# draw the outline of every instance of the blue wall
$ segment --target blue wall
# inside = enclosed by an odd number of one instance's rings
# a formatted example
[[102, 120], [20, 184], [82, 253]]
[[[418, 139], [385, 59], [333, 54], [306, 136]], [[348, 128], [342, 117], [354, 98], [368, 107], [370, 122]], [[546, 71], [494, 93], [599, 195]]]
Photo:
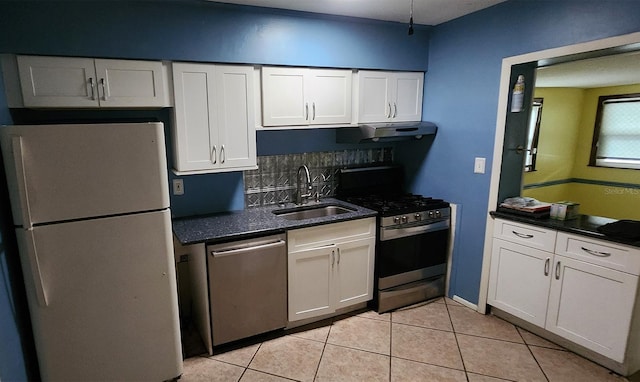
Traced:
[[503, 58], [540, 50], [640, 31], [640, 1], [632, 0], [607, 1], [575, 0], [538, 1], [512, 0], [479, 12], [438, 26], [432, 30], [429, 51], [429, 70], [425, 87], [424, 118], [439, 125], [438, 135], [425, 160], [418, 167], [413, 188], [418, 193], [437, 195], [461, 206], [460, 225], [453, 260], [451, 292], [473, 303], [478, 301], [486, 215], [490, 182], [490, 171], [482, 175], [473, 173], [474, 157], [486, 157], [488, 171], [492, 160], [497, 110], [501, 64]]
[[[180, 1], [96, 2], [18, 1], [0, 1], [0, 53], [8, 53], [149, 59], [214, 62], [408, 70], [426, 71], [427, 67], [429, 27], [417, 26], [415, 34], [409, 38], [406, 24], [327, 16], [216, 4], [204, 1]], [[185, 196], [171, 198], [174, 217], [243, 208], [242, 173], [184, 176]], [[28, 333], [21, 329], [28, 320], [5, 313], [11, 311], [11, 302], [15, 297], [24, 307], [25, 299], [21, 279], [0, 290], [0, 337], [2, 349], [0, 356], [0, 380], [23, 380], [34, 360], [32, 352], [21, 348], [21, 341], [32, 347]], [[330, 130], [275, 132], [258, 132], [258, 155], [266, 155], [343, 149], [354, 146], [335, 144], [335, 131]], [[10, 123], [4, 95], [0, 99], [0, 114], [3, 123]], [[12, 228], [8, 225], [0, 227], [0, 238], [13, 238]], [[17, 264], [17, 254], [13, 248], [2, 254]], [[3, 199], [2, 212], [10, 211], [7, 202]], [[19, 265], [9, 271], [19, 275]], [[0, 186], [7, 188], [2, 176]], [[0, 273], [0, 282], [6, 276]], [[161, 119], [167, 116], [160, 112]]]
[[[640, 2], [635, 0], [601, 1], [584, 0], [528, 1], [512, 0], [486, 10], [433, 28], [419, 27], [411, 38], [406, 35], [407, 25], [345, 18], [312, 16], [308, 14], [212, 4], [207, 2], [185, 2], [82, 2], [28, 1], [0, 2], [0, 52], [15, 53], [247, 63], [414, 70], [426, 70], [424, 119], [436, 122], [440, 128], [435, 140], [413, 143], [395, 153], [415, 175], [412, 187], [415, 192], [442, 197], [462, 206], [460, 229], [454, 259], [452, 292], [472, 302], [477, 302], [490, 174], [472, 174], [473, 158], [479, 156], [492, 160], [501, 58], [527, 52], [632, 32], [640, 30]], [[241, 192], [242, 182], [239, 174], [185, 177], [186, 197], [171, 200], [175, 213], [186, 214], [242, 208]], [[22, 319], [3, 315], [0, 324], [0, 338], [3, 342], [0, 357], [0, 380], [23, 380], [34, 355], [20, 346], [25, 343]], [[258, 135], [258, 150], [261, 155], [342, 148], [332, 142], [332, 130], [311, 133], [312, 140], [302, 140], [299, 132], [265, 132]], [[0, 311], [11, 310], [10, 300], [24, 305], [24, 291], [13, 283], [8, 290], [0, 289]], [[6, 123], [8, 116], [5, 103], [0, 96], [0, 116]], [[5, 225], [0, 233], [3, 240], [13, 234]], [[24, 361], [11, 368], [4, 367], [23, 355]], [[15, 253], [5, 253], [7, 257], [17, 258]], [[5, 200], [2, 212], [8, 211]]]

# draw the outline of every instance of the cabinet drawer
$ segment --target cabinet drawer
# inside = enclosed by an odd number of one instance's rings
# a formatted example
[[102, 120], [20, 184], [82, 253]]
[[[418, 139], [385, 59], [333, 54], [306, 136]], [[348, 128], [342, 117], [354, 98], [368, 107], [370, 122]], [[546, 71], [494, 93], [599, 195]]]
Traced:
[[311, 227], [288, 231], [288, 236], [287, 236], [289, 252], [320, 246], [328, 245], [365, 238], [375, 237], [376, 231], [375, 218], [366, 218], [364, 219], [354, 220]]
[[556, 239], [556, 231], [551, 229], [525, 224], [498, 219], [496, 218], [494, 228], [494, 238], [497, 238], [550, 252], [553, 252]]
[[616, 244], [614, 243], [566, 233], [559, 231], [555, 251], [557, 254], [594, 264], [628, 273], [636, 275], [640, 275], [640, 249]]

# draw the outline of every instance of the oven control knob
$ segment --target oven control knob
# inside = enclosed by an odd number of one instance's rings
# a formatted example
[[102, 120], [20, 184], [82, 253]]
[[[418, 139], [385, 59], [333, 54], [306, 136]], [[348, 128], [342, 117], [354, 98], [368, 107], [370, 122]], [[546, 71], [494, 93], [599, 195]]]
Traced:
[[440, 210], [436, 210], [435, 213], [435, 217], [437, 218], [441, 217], [441, 212]]
[[402, 223], [407, 223], [408, 219], [407, 216], [402, 216], [401, 219]]
[[394, 225], [395, 224], [399, 224], [400, 222], [400, 218], [396, 216], [396, 217], [393, 218]]
[[420, 221], [422, 219], [422, 215], [419, 213], [415, 213], [414, 217], [416, 221]]
[[430, 218], [434, 218], [434, 211], [428, 211], [428, 217]]

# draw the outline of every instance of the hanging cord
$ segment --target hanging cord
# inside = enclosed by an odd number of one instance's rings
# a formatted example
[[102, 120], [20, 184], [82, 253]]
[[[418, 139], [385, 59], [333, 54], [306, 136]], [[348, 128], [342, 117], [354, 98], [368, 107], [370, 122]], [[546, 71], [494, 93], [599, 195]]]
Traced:
[[409, 24], [408, 35], [413, 35], [414, 31], [413, 26], [413, 6], [414, 2], [415, 1], [411, 0], [410, 11], [410, 17]]

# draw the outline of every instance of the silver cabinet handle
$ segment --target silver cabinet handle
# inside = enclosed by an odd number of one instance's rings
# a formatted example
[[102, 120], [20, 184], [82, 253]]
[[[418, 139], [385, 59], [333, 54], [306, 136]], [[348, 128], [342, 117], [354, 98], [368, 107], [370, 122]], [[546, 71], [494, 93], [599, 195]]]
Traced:
[[396, 118], [397, 114], [397, 105], [394, 101], [394, 109], [393, 118]]
[[99, 80], [102, 89], [103, 95], [103, 101], [107, 101], [107, 95], [106, 82], [104, 78], [101, 78], [100, 81]]
[[550, 259], [550, 257], [547, 257], [545, 261], [544, 270], [544, 275], [547, 276], [549, 275]]
[[315, 120], [316, 116], [316, 109], [315, 102], [313, 102], [312, 105], [312, 120]]
[[331, 258], [332, 256], [331, 264], [332, 268], [334, 267], [335, 259], [335, 250], [332, 250], [332, 253]]
[[523, 234], [516, 231], [512, 231], [512, 233], [521, 238], [528, 239], [532, 238], [535, 236], [533, 235], [527, 234]]
[[340, 262], [340, 257], [341, 259], [340, 253], [340, 249], [338, 246], [337, 251], [337, 263], [339, 266]]
[[90, 76], [89, 81], [91, 92], [91, 100], [96, 100], [95, 93], [95, 83], [93, 78], [91, 77]]
[[581, 247], [582, 250], [594, 256], [601, 257], [609, 257], [613, 254], [606, 252], [601, 252], [593, 250], [583, 247]]
[[309, 110], [308, 103], [305, 103], [305, 120], [308, 120], [309, 114]]
[[221, 146], [220, 155], [220, 163], [223, 164], [224, 164], [226, 160], [225, 149], [224, 145]]
[[217, 152], [217, 148], [215, 144], [212, 149], [211, 155], [210, 157], [210, 161], [214, 164], [218, 163], [217, 162], [216, 154]]
[[561, 262], [559, 261], [557, 261], [555, 271], [555, 279], [558, 280], [559, 280], [560, 276], [560, 270]]
[[391, 103], [388, 103], [388, 113], [385, 113], [387, 118], [391, 118], [392, 114], [392, 112]]

